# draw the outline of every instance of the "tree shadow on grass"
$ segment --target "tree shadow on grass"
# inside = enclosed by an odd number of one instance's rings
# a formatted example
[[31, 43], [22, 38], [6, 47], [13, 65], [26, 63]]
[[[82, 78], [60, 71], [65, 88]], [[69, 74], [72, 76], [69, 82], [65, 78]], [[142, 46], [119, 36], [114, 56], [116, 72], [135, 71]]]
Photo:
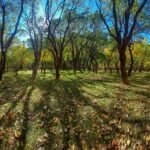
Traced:
[[[0, 125], [3, 125], [4, 127], [9, 126], [6, 124], [11, 123], [7, 121], [10, 121], [8, 117], [7, 119], [9, 113], [14, 110], [14, 109], [17, 105], [17, 103], [21, 101], [23, 98], [26, 92], [26, 88], [22, 90], [21, 91], [18, 97], [16, 97], [14, 101], [12, 103], [8, 110], [7, 110], [3, 116], [0, 120]], [[10, 124], [9, 125], [10, 127]]]
[[17, 149], [24, 150], [25, 148], [27, 136], [28, 127], [29, 115], [29, 106], [31, 95], [34, 89], [32, 88], [30, 89], [29, 90], [26, 95], [26, 97], [23, 102], [23, 113], [22, 111], [23, 115], [23, 119], [22, 126], [21, 137], [19, 139], [19, 148]]
[[[73, 143], [80, 149], [84, 149], [83, 146], [82, 139], [86, 140], [86, 142], [88, 149], [91, 149], [94, 144], [94, 143], [90, 141], [90, 138], [84, 136], [83, 138], [84, 131], [85, 132], [81, 126], [80, 121], [85, 119], [81, 117], [78, 113], [81, 108], [89, 107], [93, 109], [96, 113], [98, 117], [104, 121], [106, 126], [108, 126], [113, 130], [105, 131], [104, 136], [112, 135], [110, 139], [105, 139], [104, 137], [103, 141], [98, 136], [97, 139], [98, 141], [104, 143], [111, 143], [112, 139], [116, 134], [120, 132], [119, 125], [120, 120], [127, 123], [134, 125], [135, 124], [148, 123], [148, 119], [135, 118], [131, 119], [127, 117], [124, 116], [124, 112], [123, 108], [106, 109], [101, 106], [88, 97], [83, 96], [82, 86], [86, 86], [87, 83], [92, 85], [96, 85], [97, 80], [91, 81], [93, 80], [89, 81], [82, 79], [84, 80], [71, 80], [65, 81], [61, 80], [57, 81], [58, 80], [45, 81], [39, 80], [37, 85], [40, 90], [45, 92], [46, 96], [43, 96], [45, 100], [49, 103], [47, 104], [48, 106], [51, 102], [50, 97], [54, 98], [57, 103], [57, 108], [53, 108], [54, 109], [58, 109], [59, 107], [59, 113], [54, 110], [54, 113], [50, 115], [50, 118], [57, 117], [60, 119], [60, 122], [63, 129], [63, 144], [62, 149], [66, 150], [69, 149], [71, 144]], [[103, 81], [99, 80], [100, 84], [103, 84]], [[117, 120], [117, 122], [112, 122], [112, 120]], [[103, 126], [99, 125], [98, 125], [100, 129]], [[52, 105], [51, 107], [50, 105], [50, 109], [52, 109]], [[91, 125], [91, 130], [93, 130], [92, 127]], [[88, 116], [91, 117], [92, 119], [92, 116]], [[48, 95], [50, 96], [49, 98]], [[72, 143], [70, 142], [73, 141]]]
[[0, 106], [1, 106], [6, 103], [11, 102], [16, 99], [17, 99], [17, 97], [18, 93], [19, 93], [25, 90], [25, 88], [29, 85], [27, 79], [25, 80], [22, 76], [22, 78], [18, 76], [18, 77], [11, 79], [13, 78], [8, 76], [7, 78], [3, 80], [0, 84]]
[[[44, 84], [42, 80], [38, 86], [41, 91], [45, 91], [45, 94], [42, 95], [46, 102], [44, 105], [48, 106], [47, 109], [48, 110], [45, 113], [47, 117], [46, 119], [50, 121], [51, 121], [52, 125], [54, 123], [54, 119], [58, 118], [60, 122], [62, 128], [63, 136], [64, 137], [62, 141], [62, 149], [66, 150], [67, 149], [69, 148], [69, 144], [70, 138], [72, 136], [78, 147], [81, 147], [81, 145], [79, 141], [79, 132], [74, 133], [72, 134], [74, 135], [70, 135], [71, 131], [71, 128], [75, 128], [77, 126], [76, 117], [76, 110], [77, 112], [76, 103], [76, 99], [79, 95], [80, 98], [80, 92], [75, 90], [78, 89], [71, 86], [69, 81], [64, 81], [60, 80], [60, 81], [53, 80], [48, 83], [46, 81]], [[54, 108], [51, 108], [54, 106], [50, 106], [51, 100], [51, 98], [47, 96], [49, 96], [49, 95], [55, 99], [56, 103], [59, 105]], [[51, 133], [46, 129], [47, 133], [51, 134], [50, 135], [50, 138], [54, 137], [54, 134]], [[49, 128], [46, 124], [44, 126], [45, 128]], [[48, 111], [49, 110], [51, 110], [51, 113], [49, 112]], [[55, 140], [52, 142], [56, 142]], [[73, 89], [74, 91], [74, 92], [72, 91]], [[75, 96], [74, 94], [75, 92]]]
[[43, 93], [41, 96], [41, 97], [40, 101], [36, 104], [34, 106], [34, 111], [33, 111], [37, 118], [35, 119], [39, 119], [42, 124], [41, 123], [40, 128], [44, 129], [45, 133], [46, 134], [42, 137], [40, 137], [44, 140], [42, 142], [42, 139], [40, 143], [36, 143], [36, 148], [43, 148], [43, 147], [47, 149], [50, 147], [52, 148], [54, 141], [55, 137], [55, 133], [54, 135], [52, 131], [51, 133], [52, 124], [53, 126], [52, 122], [55, 115], [56, 114], [52, 113], [51, 108], [49, 106], [49, 99], [47, 98], [47, 94]]
[[[38, 88], [42, 91], [48, 91], [47, 95], [51, 95], [55, 100], [58, 104], [57, 108], [59, 108], [59, 113], [55, 112], [55, 116], [59, 117], [61, 125], [63, 129], [63, 145], [62, 149], [66, 150], [70, 148], [71, 143], [69, 142], [73, 141], [74, 144], [80, 149], [84, 149], [82, 141], [83, 141], [82, 136], [84, 134], [82, 130], [79, 122], [83, 120], [82, 116], [79, 116], [78, 111], [83, 107], [90, 107], [94, 109], [97, 112], [98, 116], [102, 116], [104, 114], [108, 116], [109, 116], [109, 121], [113, 117], [114, 117], [112, 112], [109, 112], [97, 104], [92, 102], [89, 98], [84, 96], [82, 92], [81, 87], [82, 82], [72, 81], [74, 80], [68, 81], [59, 80], [61, 81], [52, 80], [54, 81], [47, 82], [39, 81]], [[87, 148], [90, 149], [92, 148], [92, 144], [90, 140], [86, 137], [85, 136]], [[45, 97], [46, 100], [49, 101], [48, 97]]]

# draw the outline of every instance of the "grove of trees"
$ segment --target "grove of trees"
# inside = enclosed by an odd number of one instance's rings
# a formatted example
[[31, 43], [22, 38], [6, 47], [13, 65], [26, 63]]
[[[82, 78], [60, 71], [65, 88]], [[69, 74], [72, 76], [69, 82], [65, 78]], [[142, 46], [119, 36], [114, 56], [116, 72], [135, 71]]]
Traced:
[[37, 0], [1, 0], [0, 3], [0, 80], [2, 80], [4, 73], [13, 69], [17, 76], [18, 71], [25, 70], [32, 70], [32, 84], [34, 86], [38, 69], [45, 73], [45, 70], [55, 70], [55, 78], [60, 80], [60, 70], [72, 70], [76, 76], [77, 70], [83, 72], [86, 70], [92, 71], [96, 73], [101, 70], [112, 72], [116, 71], [121, 78], [124, 84], [129, 84], [128, 77], [131, 77], [133, 71], [137, 71], [141, 72], [150, 70], [150, 47], [148, 34], [150, 33], [149, 10], [150, 0], [123, 0], [125, 1], [117, 0], [95, 0], [91, 1], [85, 0]]

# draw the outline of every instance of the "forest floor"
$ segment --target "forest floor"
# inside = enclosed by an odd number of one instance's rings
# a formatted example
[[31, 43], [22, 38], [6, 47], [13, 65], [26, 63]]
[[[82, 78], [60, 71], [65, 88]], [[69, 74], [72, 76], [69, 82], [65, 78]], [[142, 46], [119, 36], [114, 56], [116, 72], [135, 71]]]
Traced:
[[23, 149], [28, 150], [68, 150], [66, 149], [75, 150], [81, 149], [86, 150], [105, 150], [109, 149], [128, 150], [150, 150], [150, 73], [134, 73], [130, 79], [130, 86], [123, 85], [119, 77], [115, 73], [111, 74], [102, 72], [97, 74], [87, 72], [81, 73], [77, 72], [77, 77], [73, 75], [72, 71], [65, 71], [61, 72], [61, 80], [54, 80], [54, 76], [49, 71], [45, 76], [39, 73], [37, 79], [36, 87], [33, 90], [30, 85], [31, 76], [31, 72], [27, 71], [28, 72], [20, 72], [17, 77], [12, 73], [6, 73], [4, 80], [0, 84], [0, 150], [7, 150]]

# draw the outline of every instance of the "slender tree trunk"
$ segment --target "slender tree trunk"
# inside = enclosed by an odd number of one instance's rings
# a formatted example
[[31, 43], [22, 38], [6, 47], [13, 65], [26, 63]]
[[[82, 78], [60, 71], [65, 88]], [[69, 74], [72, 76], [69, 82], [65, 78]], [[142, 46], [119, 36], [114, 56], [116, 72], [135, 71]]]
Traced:
[[105, 74], [107, 72], [106, 61], [104, 64], [104, 68]]
[[92, 63], [92, 71], [95, 72], [95, 66], [93, 60]]
[[139, 72], [142, 72], [143, 70], [143, 62], [141, 62], [139, 70]]
[[0, 81], [2, 81], [3, 75], [4, 71], [5, 73], [6, 60], [6, 52], [5, 51], [1, 53], [1, 57], [0, 66]]
[[60, 79], [60, 68], [62, 61], [62, 55], [61, 54], [55, 58], [58, 58], [56, 59], [55, 60], [55, 79], [58, 80]]
[[59, 80], [60, 78], [60, 69], [59, 65], [56, 65], [55, 68], [56, 74], [55, 79]]
[[78, 58], [78, 68], [80, 72], [82, 72], [81, 69], [81, 60], [82, 59]]
[[36, 78], [39, 65], [41, 56], [41, 52], [37, 50], [35, 50], [34, 53], [34, 58], [35, 60], [32, 70], [33, 68], [32, 73], [32, 87], [36, 86], [35, 85], [35, 82]]
[[98, 73], [98, 63], [95, 59], [95, 72]]
[[120, 73], [118, 65], [118, 63], [117, 61], [115, 65], [118, 76]]
[[39, 65], [39, 60], [36, 60], [34, 66], [33, 64], [32, 77], [32, 87], [34, 87], [36, 78]]
[[111, 74], [112, 74], [112, 68], [110, 66], [110, 61], [108, 61], [107, 64], [107, 66]]
[[77, 61], [76, 58], [73, 57], [73, 68], [75, 76], [76, 76], [77, 65]]
[[74, 60], [73, 65], [74, 73], [76, 77], [76, 75], [77, 65], [75, 60]]
[[0, 71], [0, 81], [2, 81], [2, 78], [3, 74], [1, 70]]
[[[75, 77], [76, 76], [77, 64], [77, 58], [75, 56], [75, 51], [73, 43], [72, 44], [72, 66], [74, 73]], [[77, 56], [78, 56], [78, 55], [77, 54]]]
[[123, 84], [128, 85], [129, 84], [128, 79], [128, 75], [126, 69], [126, 58], [125, 49], [119, 49], [120, 61], [120, 67], [121, 75], [123, 83]]
[[131, 71], [132, 73], [134, 61], [132, 51], [130, 47], [129, 46], [130, 59], [130, 66], [128, 72], [128, 77], [132, 76], [131, 75]]

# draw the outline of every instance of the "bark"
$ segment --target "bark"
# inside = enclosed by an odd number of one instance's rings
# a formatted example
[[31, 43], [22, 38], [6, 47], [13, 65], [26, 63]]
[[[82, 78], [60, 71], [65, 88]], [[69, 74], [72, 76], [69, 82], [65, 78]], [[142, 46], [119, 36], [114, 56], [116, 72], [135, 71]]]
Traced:
[[142, 62], [139, 69], [139, 72], [142, 72], [143, 70], [143, 62]]
[[106, 62], [105, 64], [104, 62], [104, 68], [105, 74], [107, 71]]
[[134, 60], [132, 52], [130, 45], [129, 47], [130, 59], [130, 66], [128, 72], [128, 77], [132, 76], [131, 75], [131, 73], [133, 69]]
[[4, 50], [1, 54], [0, 68], [0, 81], [2, 81], [3, 75], [4, 71], [5, 73], [6, 60], [6, 52]]
[[39, 67], [41, 55], [41, 49], [39, 53], [39, 51], [34, 51], [34, 55], [35, 61], [33, 65], [32, 72], [32, 80], [31, 84], [34, 89], [36, 77], [37, 76], [37, 72]]
[[32, 87], [34, 87], [36, 78], [39, 65], [39, 60], [36, 60], [34, 66], [33, 64], [32, 77]]
[[74, 47], [72, 47], [72, 54], [73, 66], [74, 74], [76, 77], [77, 64], [77, 62], [75, 56]]
[[92, 62], [92, 71], [95, 72], [95, 65], [93, 61]]
[[121, 76], [123, 83], [123, 84], [128, 85], [129, 84], [128, 79], [128, 77], [126, 69], [126, 58], [125, 49], [121, 49], [119, 50], [120, 60], [120, 66]]
[[55, 79], [59, 80], [60, 78], [60, 69], [59, 65], [56, 65], [55, 68], [55, 72], [56, 74]]
[[73, 68], [75, 76], [76, 76], [77, 65], [75, 59], [73, 62]]
[[98, 73], [98, 63], [99, 62], [95, 61], [95, 72]]
[[118, 63], [117, 61], [115, 65], [116, 69], [116, 70], [119, 76], [120, 73], [118, 65]]
[[112, 68], [110, 66], [110, 61], [108, 61], [107, 64], [107, 66], [111, 74], [112, 74]]

